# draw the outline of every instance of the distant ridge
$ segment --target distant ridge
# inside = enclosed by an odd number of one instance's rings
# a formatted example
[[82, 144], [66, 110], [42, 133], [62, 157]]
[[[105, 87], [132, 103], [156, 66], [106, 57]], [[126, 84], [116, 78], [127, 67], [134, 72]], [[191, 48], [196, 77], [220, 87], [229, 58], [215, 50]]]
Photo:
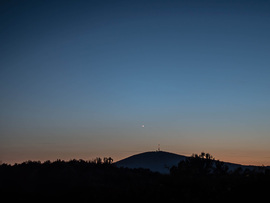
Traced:
[[176, 165], [181, 161], [187, 158], [188, 157], [184, 156], [173, 153], [162, 151], [149, 151], [151, 152], [146, 152], [134, 155], [116, 162], [115, 165], [119, 167], [136, 168], [144, 168], [149, 169], [154, 172], [158, 172], [160, 173], [167, 174], [170, 172], [170, 168], [175, 165]]
[[[189, 157], [187, 156], [179, 155], [174, 153], [162, 151], [157, 150], [159, 151], [152, 151], [136, 154], [121, 160], [115, 163], [116, 167], [135, 168], [143, 168], [148, 169], [154, 172], [158, 172], [164, 174], [169, 174], [170, 172], [170, 168], [173, 166], [177, 166], [179, 162], [184, 160]], [[229, 171], [233, 171], [238, 168], [253, 170], [259, 167], [255, 166], [248, 166], [237, 164], [227, 162], [223, 162], [228, 166]]]

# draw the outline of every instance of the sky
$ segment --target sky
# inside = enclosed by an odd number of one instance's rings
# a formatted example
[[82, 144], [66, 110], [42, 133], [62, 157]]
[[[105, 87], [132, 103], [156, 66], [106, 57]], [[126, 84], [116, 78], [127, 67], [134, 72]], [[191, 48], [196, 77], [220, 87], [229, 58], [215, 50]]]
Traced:
[[89, 160], [99, 157], [112, 157], [115, 161], [140, 152], [157, 150], [159, 143], [162, 150], [189, 156], [193, 153], [207, 152], [220, 160], [243, 164], [270, 165], [270, 11], [270, 1], [262, 0], [209, 0], [201, 1], [197, 0], [109, 1], [58, 1], [2, 0], [0, 4], [0, 159], [1, 163], [18, 163], [28, 160], [84, 159]]

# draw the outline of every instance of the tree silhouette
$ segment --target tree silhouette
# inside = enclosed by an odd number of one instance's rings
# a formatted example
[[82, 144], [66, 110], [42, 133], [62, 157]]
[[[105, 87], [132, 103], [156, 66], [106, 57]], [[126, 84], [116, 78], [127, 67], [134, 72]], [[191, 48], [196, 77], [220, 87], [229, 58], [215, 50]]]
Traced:
[[94, 163], [99, 165], [102, 164], [102, 159], [99, 157], [98, 157], [94, 159], [93, 162]]
[[103, 163], [106, 164], [112, 164], [113, 162], [113, 160], [110, 156], [109, 158], [105, 157], [103, 159]]
[[191, 157], [187, 158], [179, 163], [177, 167], [172, 167], [171, 170], [171, 174], [178, 175], [190, 175], [195, 176], [193, 175], [199, 176], [212, 174], [216, 172], [217, 173], [222, 174], [220, 173], [225, 173], [227, 169], [224, 165], [224, 163], [217, 160], [211, 155], [208, 153], [201, 152], [201, 155], [193, 154]]

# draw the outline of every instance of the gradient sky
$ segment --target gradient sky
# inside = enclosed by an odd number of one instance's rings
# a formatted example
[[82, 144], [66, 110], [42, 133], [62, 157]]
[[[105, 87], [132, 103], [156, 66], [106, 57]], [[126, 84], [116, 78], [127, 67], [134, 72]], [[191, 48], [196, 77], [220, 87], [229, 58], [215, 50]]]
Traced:
[[85, 159], [92, 159], [96, 157], [110, 156], [116, 160], [141, 152], [156, 150], [159, 143], [162, 150], [187, 155], [204, 151], [221, 160], [245, 164], [270, 165], [270, 2], [262, 0], [250, 0], [160, 1], [37, 1], [3, 0], [0, 5], [0, 161], [10, 163], [21, 162], [26, 160]]

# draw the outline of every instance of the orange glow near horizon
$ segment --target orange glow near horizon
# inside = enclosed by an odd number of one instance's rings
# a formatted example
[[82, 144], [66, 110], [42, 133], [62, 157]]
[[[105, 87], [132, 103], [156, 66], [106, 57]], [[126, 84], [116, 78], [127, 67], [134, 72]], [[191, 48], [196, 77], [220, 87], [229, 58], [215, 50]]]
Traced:
[[[53, 161], [59, 159], [67, 161], [74, 159], [92, 160], [98, 157], [112, 157], [114, 162], [116, 162], [120, 160], [136, 154], [142, 153], [148, 151], [156, 151], [155, 150], [137, 151], [133, 150], [122, 152], [116, 152], [116, 151], [101, 153], [103, 152], [92, 154], [85, 152], [81, 154], [77, 153], [78, 154], [63, 153], [56, 156], [52, 154], [40, 154], [36, 153], [35, 155], [30, 155], [26, 153], [19, 158], [16, 154], [5, 156], [5, 159], [1, 160], [3, 164], [4, 163], [10, 164], [21, 163], [29, 160], [34, 161], [39, 161], [43, 162], [48, 160]], [[217, 160], [244, 165], [270, 166], [270, 161], [269, 157], [262, 156], [266, 153], [262, 152], [252, 153], [248, 151], [246, 152], [242, 151], [237, 153], [238, 152], [232, 152], [208, 151], [203, 151], [208, 153], [209, 153]], [[186, 156], [190, 156], [193, 154], [200, 154], [202, 151], [197, 151], [193, 153], [180, 151], [174, 150], [176, 151], [161, 149], [162, 151], [166, 151]]]

